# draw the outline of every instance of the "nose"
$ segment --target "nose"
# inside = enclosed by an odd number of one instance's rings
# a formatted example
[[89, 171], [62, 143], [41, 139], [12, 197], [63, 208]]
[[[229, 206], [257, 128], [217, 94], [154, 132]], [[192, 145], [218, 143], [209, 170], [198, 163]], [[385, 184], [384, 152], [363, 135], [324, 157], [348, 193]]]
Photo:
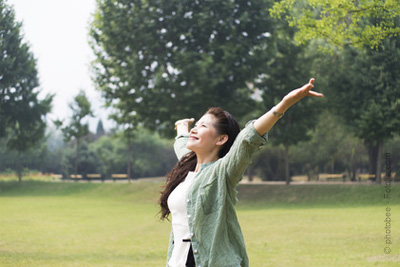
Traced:
[[194, 127], [190, 129], [190, 133], [196, 133], [197, 132], [197, 128], [195, 125]]

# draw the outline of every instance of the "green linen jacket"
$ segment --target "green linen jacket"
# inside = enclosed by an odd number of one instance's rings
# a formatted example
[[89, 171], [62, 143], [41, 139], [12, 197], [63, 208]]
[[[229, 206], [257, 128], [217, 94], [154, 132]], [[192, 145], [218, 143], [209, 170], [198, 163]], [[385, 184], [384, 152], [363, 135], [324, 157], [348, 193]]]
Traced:
[[[237, 192], [235, 188], [243, 177], [243, 173], [252, 160], [252, 155], [262, 147], [267, 141], [267, 134], [260, 136], [256, 131], [252, 122], [249, 122], [244, 129], [240, 132], [230, 150], [224, 157], [214, 162], [202, 165], [200, 170], [194, 178], [187, 197], [187, 207], [188, 219], [192, 245], [195, 261], [197, 267], [245, 267], [249, 266], [249, 262], [242, 233], [239, 224], [234, 207], [237, 201]], [[185, 147], [189, 136], [177, 136], [174, 146], [176, 154], [179, 159], [190, 151]], [[173, 250], [173, 233], [171, 230], [167, 261], [167, 266]]]

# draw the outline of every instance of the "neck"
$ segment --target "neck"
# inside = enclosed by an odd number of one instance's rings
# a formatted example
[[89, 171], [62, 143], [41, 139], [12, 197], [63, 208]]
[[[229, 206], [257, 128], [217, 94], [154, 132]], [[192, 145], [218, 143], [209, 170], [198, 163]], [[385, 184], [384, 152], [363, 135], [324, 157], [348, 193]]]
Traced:
[[219, 159], [218, 155], [218, 151], [217, 153], [215, 153], [203, 155], [196, 153], [197, 160], [197, 164], [195, 169], [195, 173], [196, 172], [200, 171], [201, 167], [201, 165], [213, 162]]

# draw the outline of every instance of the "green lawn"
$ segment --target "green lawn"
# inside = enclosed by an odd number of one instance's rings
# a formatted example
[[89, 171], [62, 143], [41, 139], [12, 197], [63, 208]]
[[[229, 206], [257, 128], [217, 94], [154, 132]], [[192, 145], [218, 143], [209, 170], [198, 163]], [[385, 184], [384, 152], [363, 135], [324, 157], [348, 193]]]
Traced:
[[[170, 222], [160, 222], [157, 217], [158, 208], [156, 203], [161, 184], [153, 182], [134, 182], [130, 184], [100, 184], [27, 181], [20, 184], [13, 182], [0, 182], [0, 266], [165, 266], [165, 260], [170, 228]], [[350, 185], [240, 185], [239, 193], [238, 215], [245, 238], [251, 266], [400, 266], [400, 185], [391, 186], [391, 234], [392, 242], [390, 254], [384, 254], [385, 236], [386, 203], [383, 197], [384, 186]]]

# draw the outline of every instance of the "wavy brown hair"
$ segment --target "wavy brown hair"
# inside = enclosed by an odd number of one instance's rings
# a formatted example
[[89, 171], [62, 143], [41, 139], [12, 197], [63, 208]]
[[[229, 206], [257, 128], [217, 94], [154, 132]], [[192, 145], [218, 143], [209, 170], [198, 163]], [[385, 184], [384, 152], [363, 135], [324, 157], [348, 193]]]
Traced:
[[[195, 153], [192, 151], [182, 157], [173, 168], [170, 173], [167, 174], [166, 178], [166, 183], [160, 197], [159, 202], [161, 208], [160, 215], [161, 220], [168, 219], [170, 212], [167, 202], [169, 196], [174, 189], [183, 181], [184, 181], [189, 171], [194, 171], [197, 163], [197, 158]], [[228, 135], [228, 139], [225, 143], [221, 148], [218, 154], [219, 158], [224, 157], [229, 151], [237, 136], [240, 131], [240, 128], [235, 118], [228, 112], [221, 109], [222, 108], [214, 107], [208, 110], [205, 114], [210, 114], [214, 116], [215, 120], [213, 124], [218, 134], [221, 135], [225, 134]]]

